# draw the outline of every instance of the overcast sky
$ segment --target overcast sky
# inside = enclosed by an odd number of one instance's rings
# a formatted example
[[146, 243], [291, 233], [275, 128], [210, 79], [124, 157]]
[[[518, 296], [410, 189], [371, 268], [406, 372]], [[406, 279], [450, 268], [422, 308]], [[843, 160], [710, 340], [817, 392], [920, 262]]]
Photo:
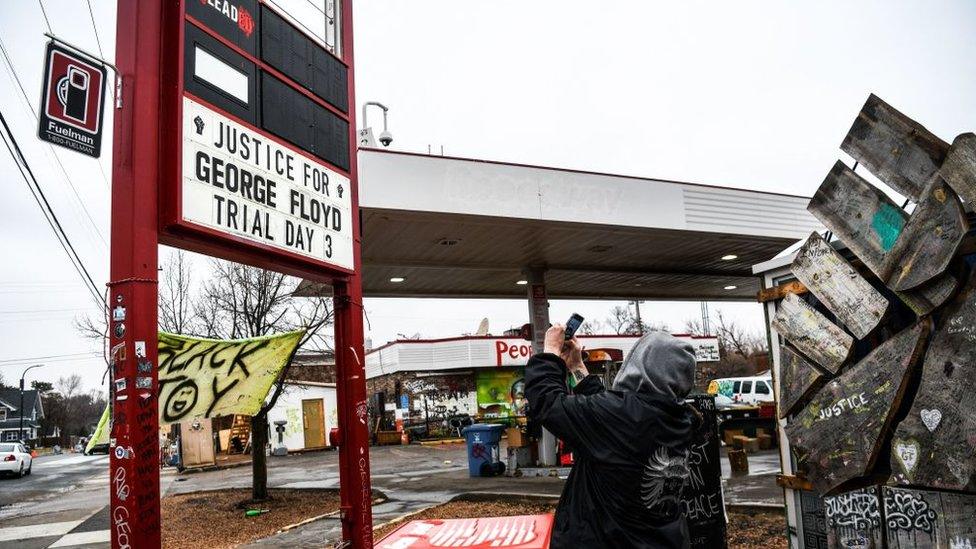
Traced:
[[[426, 152], [429, 145], [445, 154], [662, 178], [806, 195], [812, 194], [836, 158], [846, 158], [837, 148], [868, 93], [874, 92], [945, 139], [976, 128], [976, 3], [968, 1], [776, 2], [570, 1], [428, 1], [358, 0], [356, 4], [357, 101], [375, 100], [388, 104], [395, 149]], [[80, 338], [71, 325], [78, 314], [98, 313], [38, 210], [5, 149], [0, 149], [4, 199], [0, 201], [0, 328], [3, 332], [0, 372], [8, 383], [16, 383], [27, 357], [47, 365], [30, 373], [28, 379], [49, 379], [80, 372], [88, 388], [101, 386], [102, 366], [91, 354], [98, 346]], [[0, 106], [70, 237], [100, 286], [107, 280], [111, 120], [106, 120], [103, 155], [99, 161], [62, 149], [53, 150], [35, 138], [46, 27], [37, 1], [0, 1], [0, 36], [27, 94], [26, 101], [4, 64], [0, 77]], [[385, 300], [367, 300], [371, 339], [378, 345], [402, 333], [438, 337], [474, 331], [482, 317], [489, 317], [493, 333], [526, 321], [527, 311], [523, 301]], [[78, 0], [43, 0], [53, 33], [92, 52], [99, 51], [86, 2]], [[679, 331], [687, 319], [699, 317], [698, 303], [645, 303], [643, 316]], [[107, 58], [114, 59], [115, 1], [91, 0], [98, 37]], [[554, 302], [550, 314], [555, 321], [577, 311], [589, 318], [604, 318], [614, 302]], [[762, 310], [755, 304], [711, 304], [758, 331], [762, 329]], [[323, 24], [306, 0], [277, 0], [316, 30]], [[70, 184], [55, 159], [64, 165]]]

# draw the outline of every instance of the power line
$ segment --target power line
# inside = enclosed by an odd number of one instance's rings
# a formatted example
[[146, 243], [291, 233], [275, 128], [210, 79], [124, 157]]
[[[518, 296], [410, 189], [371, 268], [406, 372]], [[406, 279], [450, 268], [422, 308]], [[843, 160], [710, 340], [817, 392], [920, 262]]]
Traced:
[[0, 364], [14, 363], [29, 362], [42, 360], [61, 359], [76, 357], [84, 357], [102, 354], [100, 352], [92, 351], [84, 352], [52, 355], [32, 357], [27, 357], [11, 359], [0, 359]]
[[104, 55], [100, 41], [99, 35], [97, 29], [91, 3], [91, 0], [87, 0], [88, 8], [90, 15], [97, 44], [100, 57], [104, 60]]
[[39, 5], [49, 33], [54, 34], [47, 14], [43, 4], [43, 0], [38, 0]]
[[6, 133], [3, 138], [5, 144], [26, 183], [48, 222], [75, 268], [87, 286], [99, 307], [103, 308], [107, 307], [93, 279], [71, 242], [50, 205], [20, 148], [1, 110], [0, 111], [0, 121]]

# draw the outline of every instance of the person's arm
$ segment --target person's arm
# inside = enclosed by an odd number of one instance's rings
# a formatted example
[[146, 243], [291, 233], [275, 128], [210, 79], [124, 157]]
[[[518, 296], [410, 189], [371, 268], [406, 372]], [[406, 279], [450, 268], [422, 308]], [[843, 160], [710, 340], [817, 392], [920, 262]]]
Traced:
[[[607, 437], [607, 416], [600, 411], [608, 403], [599, 403], [594, 400], [608, 396], [598, 376], [585, 376], [577, 387], [575, 396], [569, 393], [566, 384], [567, 363], [564, 357], [576, 362], [572, 352], [579, 349], [576, 342], [563, 343], [564, 328], [557, 324], [547, 331], [545, 352], [532, 356], [526, 367], [526, 394], [529, 404], [529, 414], [551, 432], [577, 449], [582, 449], [593, 453], [593, 448], [600, 448], [612, 443]], [[563, 345], [567, 346], [569, 352], [563, 352], [563, 358], [554, 351], [563, 351]]]

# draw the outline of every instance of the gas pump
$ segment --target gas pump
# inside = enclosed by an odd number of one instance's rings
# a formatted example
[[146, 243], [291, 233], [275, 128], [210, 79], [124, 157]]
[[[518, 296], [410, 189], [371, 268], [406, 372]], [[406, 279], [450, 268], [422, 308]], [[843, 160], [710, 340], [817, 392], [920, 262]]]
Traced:
[[285, 430], [285, 425], [287, 424], [287, 420], [276, 420], [274, 422], [277, 435], [277, 442], [272, 451], [272, 455], [277, 456], [285, 456], [288, 454], [288, 450], [283, 441], [283, 437]]

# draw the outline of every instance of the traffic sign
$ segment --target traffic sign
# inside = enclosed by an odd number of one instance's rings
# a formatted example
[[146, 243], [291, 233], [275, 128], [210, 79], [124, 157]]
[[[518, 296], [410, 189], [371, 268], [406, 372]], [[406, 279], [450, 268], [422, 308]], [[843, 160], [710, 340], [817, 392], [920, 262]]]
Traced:
[[52, 41], [47, 44], [45, 59], [45, 74], [39, 120], [38, 138], [93, 157], [100, 156], [102, 126], [104, 113], [104, 100], [107, 75], [104, 64], [81, 54], [63, 47]]

